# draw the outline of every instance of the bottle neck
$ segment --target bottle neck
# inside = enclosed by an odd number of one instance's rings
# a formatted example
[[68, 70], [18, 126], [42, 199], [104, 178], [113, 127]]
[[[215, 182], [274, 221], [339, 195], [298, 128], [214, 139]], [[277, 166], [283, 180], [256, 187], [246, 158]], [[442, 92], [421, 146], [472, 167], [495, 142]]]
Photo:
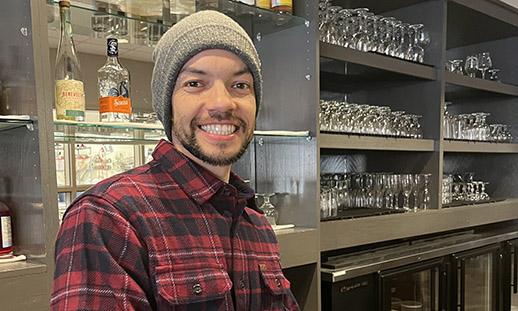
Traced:
[[70, 11], [69, 7], [60, 7], [60, 16], [61, 20], [60, 27], [61, 33], [59, 45], [58, 49], [62, 49], [73, 50], [75, 54], [74, 43], [73, 45], [72, 29], [70, 15]]

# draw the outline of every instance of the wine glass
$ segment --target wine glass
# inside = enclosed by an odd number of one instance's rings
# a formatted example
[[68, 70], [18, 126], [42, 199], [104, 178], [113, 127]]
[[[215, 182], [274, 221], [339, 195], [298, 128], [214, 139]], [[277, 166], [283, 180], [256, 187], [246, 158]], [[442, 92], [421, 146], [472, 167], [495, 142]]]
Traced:
[[464, 68], [469, 77], [475, 77], [475, 75], [478, 70], [478, 59], [476, 56], [470, 55], [472, 56], [467, 56], [466, 59]]
[[274, 205], [270, 203], [270, 198], [276, 194], [274, 193], [267, 193], [263, 194], [258, 194], [258, 195], [263, 197], [264, 200], [262, 205], [259, 208], [263, 211], [266, 218], [270, 224], [271, 226], [275, 226], [277, 223], [278, 217], [278, 213]]
[[487, 52], [483, 52], [478, 55], [478, 70], [480, 70], [482, 74], [482, 79], [485, 79], [485, 73], [492, 65], [492, 60], [489, 53]]

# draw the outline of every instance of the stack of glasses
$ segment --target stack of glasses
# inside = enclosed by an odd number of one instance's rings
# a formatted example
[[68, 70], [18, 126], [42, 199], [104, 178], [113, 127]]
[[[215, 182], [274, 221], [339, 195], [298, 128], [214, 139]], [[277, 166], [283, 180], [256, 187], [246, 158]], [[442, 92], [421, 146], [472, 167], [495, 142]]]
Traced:
[[320, 0], [318, 13], [319, 23], [320, 41], [366, 52], [374, 52], [415, 62], [424, 63], [425, 50], [430, 43], [430, 36], [423, 24], [411, 24], [400, 21], [393, 17], [385, 17], [381, 15], [376, 15], [367, 8], [363, 8], [347, 9], [340, 6], [332, 5], [331, 0]]
[[346, 102], [330, 101], [321, 100], [319, 116], [320, 124], [320, 131], [324, 132], [343, 133], [361, 134], [402, 137], [418, 138], [422, 138], [421, 130], [421, 126], [419, 122], [420, 115], [408, 114], [404, 114], [404, 111], [391, 111], [390, 107], [382, 106], [374, 106], [363, 104], [350, 104]]
[[430, 208], [430, 199], [429, 185], [432, 174], [404, 174], [382, 173], [336, 173], [322, 175], [320, 180], [320, 202], [321, 218], [323, 219], [335, 216], [342, 212], [355, 208], [375, 208], [413, 210], [425, 210]]
[[513, 136], [509, 130], [510, 125], [500, 124], [488, 124], [486, 120], [490, 113], [480, 112], [465, 114], [454, 115], [449, 113], [447, 108], [452, 102], [445, 102], [443, 132], [444, 139], [479, 141], [504, 142], [511, 143], [513, 140]]
[[[443, 204], [455, 203], [456, 202], [468, 203], [488, 201], [490, 198], [486, 191], [487, 182], [483, 181], [475, 181], [474, 178], [475, 173], [470, 172], [466, 173], [446, 174], [443, 176]], [[444, 183], [445, 179], [447, 182], [447, 187]], [[444, 198], [448, 198], [445, 202]]]

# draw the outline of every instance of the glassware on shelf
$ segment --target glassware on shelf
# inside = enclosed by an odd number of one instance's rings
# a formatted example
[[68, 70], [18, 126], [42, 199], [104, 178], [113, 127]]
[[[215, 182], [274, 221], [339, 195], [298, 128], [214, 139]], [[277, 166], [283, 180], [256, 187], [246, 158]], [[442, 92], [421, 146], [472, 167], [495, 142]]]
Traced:
[[478, 59], [477, 56], [471, 55], [469, 56], [467, 56], [466, 59], [464, 67], [465, 71], [468, 76], [473, 78], [476, 74], [479, 69]]
[[414, 179], [412, 175], [410, 174], [404, 174], [400, 176], [401, 180], [400, 182], [401, 186], [401, 189], [404, 197], [403, 198], [403, 204], [402, 208], [405, 210], [410, 210], [410, 202], [409, 204], [410, 199], [410, 195], [413, 189], [413, 187], [415, 187], [414, 183]]
[[419, 120], [422, 116], [413, 114], [406, 114], [402, 111], [398, 111], [392, 112], [389, 106], [376, 106], [364, 104], [354, 104], [345, 102], [321, 100], [319, 113], [320, 127], [320, 131], [326, 132], [360, 134], [417, 138], [422, 138], [421, 127]]
[[488, 201], [490, 198], [485, 188], [488, 182], [484, 181], [478, 181], [474, 180], [474, 172], [469, 172], [467, 173], [458, 173], [452, 174], [453, 177], [450, 200], [445, 203], [444, 198], [448, 195], [445, 195], [445, 190], [448, 190], [443, 187], [443, 204], [446, 204], [454, 202], [467, 203], [474, 203], [484, 201]]
[[[415, 24], [411, 29], [409, 24], [402, 21], [397, 20], [393, 17], [385, 17], [381, 15], [377, 15], [368, 8], [363, 7], [359, 8], [344, 8], [337, 5], [333, 5], [330, 0], [320, 0], [318, 7], [318, 19], [319, 39], [320, 41], [366, 52], [373, 52], [409, 60], [420, 63], [424, 63], [424, 55], [425, 49], [430, 45], [430, 36], [428, 31], [424, 29], [424, 24]], [[411, 47], [413, 49], [412, 53], [408, 52]]]
[[478, 61], [478, 70], [482, 71], [481, 72], [481, 78], [484, 79], [485, 79], [485, 75], [487, 70], [492, 66], [492, 60], [490, 54], [487, 52], [483, 52], [477, 55]]
[[494, 68], [490, 69], [488, 71], [490, 75], [489, 80], [497, 82], [499, 82], [498, 73], [501, 70]]
[[278, 217], [278, 212], [273, 204], [271, 204], [270, 199], [271, 197], [275, 195], [275, 193], [266, 193], [262, 194], [258, 194], [258, 196], [262, 196], [264, 201], [263, 202], [263, 203], [259, 208], [263, 211], [266, 218], [270, 224], [272, 226], [273, 226], [277, 225]]
[[[320, 204], [321, 218], [324, 219], [333, 217], [339, 214], [346, 214], [348, 210], [355, 210], [359, 208], [382, 209], [395, 210], [404, 209], [406, 212], [411, 210], [416, 211], [430, 208], [430, 199], [429, 186], [431, 174], [408, 174], [380, 173], [377, 172], [371, 173], [362, 172], [364, 173], [340, 173], [322, 174], [320, 178]], [[403, 201], [399, 198], [402, 197]]]

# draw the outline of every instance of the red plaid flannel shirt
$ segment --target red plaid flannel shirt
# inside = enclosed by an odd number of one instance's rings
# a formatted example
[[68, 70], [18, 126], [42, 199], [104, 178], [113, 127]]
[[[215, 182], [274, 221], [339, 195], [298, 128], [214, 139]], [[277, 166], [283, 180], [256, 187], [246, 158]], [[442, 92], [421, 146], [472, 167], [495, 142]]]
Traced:
[[153, 154], [154, 160], [143, 166], [112, 177], [94, 186], [73, 202], [65, 214], [56, 243], [56, 266], [51, 303], [52, 310], [233, 310], [300, 310], [290, 289], [290, 283], [283, 275], [279, 262], [279, 252], [274, 232], [255, 204], [252, 190], [233, 173], [229, 184], [223, 182], [178, 152], [169, 142], [160, 141]]

